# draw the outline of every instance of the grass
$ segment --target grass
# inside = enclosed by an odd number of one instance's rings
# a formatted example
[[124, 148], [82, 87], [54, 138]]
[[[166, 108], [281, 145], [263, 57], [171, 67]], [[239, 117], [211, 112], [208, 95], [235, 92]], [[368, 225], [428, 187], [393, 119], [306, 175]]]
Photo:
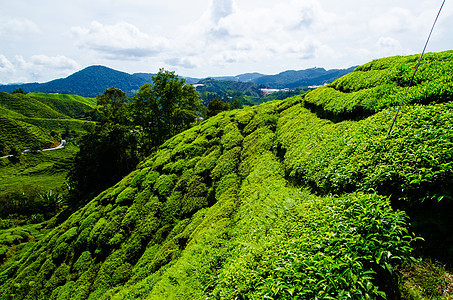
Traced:
[[96, 106], [96, 100], [92, 98], [88, 98], [76, 95], [55, 94], [37, 93], [30, 93], [26, 95], [36, 100], [63, 114], [72, 118], [84, 118], [90, 110]]
[[14, 149], [22, 151], [26, 149], [41, 149], [49, 147], [60, 141], [61, 136], [67, 137], [69, 135], [76, 136], [86, 133], [87, 126], [92, 126], [91, 121], [80, 120], [89, 117], [91, 111], [95, 104], [95, 99], [81, 97], [74, 95], [62, 95], [38, 93], [20, 94], [11, 94], [0, 92], [0, 156], [8, 154]]
[[57, 101], [57, 100], [69, 102], [78, 102], [86, 105], [92, 108], [96, 107], [96, 100], [95, 98], [91, 98], [83, 97], [78, 95], [58, 94], [52, 94], [37, 92], [32, 92], [27, 94], [30, 96], [36, 98], [40, 100], [44, 99]]
[[0, 160], [0, 198], [10, 193], [21, 193], [31, 188], [43, 191], [59, 188], [64, 185], [66, 175], [70, 164], [78, 148], [71, 144], [62, 149], [35, 153], [26, 153], [20, 157], [20, 162], [14, 162], [8, 159], [4, 159]]
[[399, 271], [401, 275], [400, 280], [400, 288], [403, 294], [403, 299], [408, 300], [435, 299], [444, 300], [451, 299], [451, 295], [453, 290], [453, 276], [442, 264], [428, 260], [422, 260], [414, 261], [403, 266]]
[[51, 136], [49, 131], [42, 128], [22, 121], [23, 120], [17, 119], [5, 118], [0, 116], [0, 123], [1, 127], [0, 134], [0, 155], [6, 155], [14, 148], [22, 151], [26, 149], [40, 149], [49, 147], [56, 143], [58, 138], [57, 136]]
[[33, 99], [29, 96], [25, 94], [11, 94], [3, 92], [0, 92], [0, 105], [7, 109], [14, 111], [23, 115], [26, 117], [34, 117], [59, 119], [70, 118], [63, 114], [40, 102]]

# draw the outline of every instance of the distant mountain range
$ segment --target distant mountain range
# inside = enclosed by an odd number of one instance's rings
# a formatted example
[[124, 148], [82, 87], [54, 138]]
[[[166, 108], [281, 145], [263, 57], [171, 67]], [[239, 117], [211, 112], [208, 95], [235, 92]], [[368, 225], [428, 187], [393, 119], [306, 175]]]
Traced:
[[[8, 92], [10, 93], [16, 89], [20, 88], [26, 92], [38, 92], [68, 94], [73, 94], [88, 97], [94, 97], [103, 93], [106, 88], [115, 87], [133, 95], [145, 82], [150, 82], [155, 74], [147, 73], [138, 73], [130, 74], [112, 69], [104, 66], [94, 65], [81, 70], [65, 78], [58, 79], [43, 83], [32, 83], [0, 85], [0, 91]], [[276, 75], [266, 75], [258, 73], [248, 73], [235, 76], [211, 77], [211, 79], [223, 81], [245, 82], [254, 83], [263, 87], [280, 89], [285, 88], [297, 88], [321, 85], [329, 83], [342, 76], [353, 71], [355, 67], [345, 69], [340, 69], [326, 70], [322, 68], [313, 68], [305, 70], [295, 71], [286, 71]], [[204, 79], [185, 77], [187, 83], [198, 83]]]

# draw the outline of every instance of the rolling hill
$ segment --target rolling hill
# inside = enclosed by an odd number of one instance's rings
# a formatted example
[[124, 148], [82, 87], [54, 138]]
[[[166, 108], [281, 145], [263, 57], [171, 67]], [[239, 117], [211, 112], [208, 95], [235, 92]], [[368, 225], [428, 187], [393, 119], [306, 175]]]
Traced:
[[80, 120], [86, 117], [95, 105], [96, 100], [73, 95], [57, 95], [38, 93], [20, 94], [22, 93], [11, 94], [0, 91], [0, 122], [2, 125], [0, 128], [0, 156], [6, 155], [14, 148], [21, 151], [27, 149], [41, 149], [49, 147], [60, 141], [61, 135], [71, 131], [75, 133], [85, 132], [84, 125], [89, 121]]
[[[417, 56], [393, 57], [376, 60], [356, 68], [354, 72], [308, 94], [233, 111], [223, 112], [168, 140], [133, 172], [78, 210], [22, 254], [5, 262], [0, 268], [0, 293], [7, 299], [398, 299], [402, 295], [408, 299], [451, 297], [451, 275], [431, 279], [428, 271], [419, 276], [404, 265], [419, 265], [411, 256], [415, 255], [440, 259], [447, 264], [452, 262], [453, 240], [450, 233], [453, 228], [449, 215], [452, 207], [453, 153], [453, 51], [426, 54], [396, 126], [391, 134], [386, 134], [396, 111], [396, 106], [415, 67]], [[415, 237], [414, 231], [426, 239], [424, 243]]]
[[148, 81], [136, 76], [134, 76], [124, 72], [118, 71], [102, 66], [90, 66], [67, 77], [50, 81], [45, 83], [39, 84], [34, 83], [21, 85], [6, 85], [0, 86], [0, 90], [11, 92], [18, 88], [22, 88], [26, 92], [41, 92], [48, 93], [71, 94], [79, 95], [85, 97], [95, 97], [103, 93], [105, 89], [112, 87], [118, 88], [124, 91], [138, 90], [138, 88]]
[[355, 67], [344, 69], [338, 69], [326, 70], [323, 68], [314, 68], [297, 71], [292, 70], [283, 72], [276, 75], [268, 75], [253, 79], [252, 82], [272, 88], [279, 89], [288, 88], [292, 89], [297, 88], [305, 88], [311, 86], [320, 86], [329, 83], [342, 76], [354, 71]]
[[[105, 89], [112, 87], [119, 88], [129, 95], [133, 95], [144, 83], [152, 81], [152, 77], [156, 74], [146, 73], [138, 73], [130, 74], [112, 69], [104, 66], [90, 66], [67, 77], [50, 81], [45, 83], [32, 83], [22, 84], [0, 85], [0, 91], [4, 91], [10, 93], [16, 89], [20, 88], [27, 92], [37, 92], [67, 94], [73, 94], [85, 97], [95, 97], [103, 93]], [[331, 82], [345, 74], [352, 72], [354, 68], [342, 70], [325, 70], [321, 68], [317, 68], [299, 71], [289, 71], [274, 75], [267, 76], [259, 73], [249, 73], [233, 76], [213, 77], [214, 80], [225, 81], [255, 83], [261, 85], [273, 88], [291, 88], [306, 87], [310, 85], [321, 85]], [[201, 79], [186, 77], [186, 83], [198, 83]]]
[[[199, 81], [198, 84], [199, 84], [196, 88], [200, 94], [200, 98], [204, 100], [204, 94], [208, 93], [212, 93], [217, 95], [217, 97], [223, 98], [227, 98], [234, 90], [234, 94], [238, 94], [257, 97], [263, 96], [261, 90], [259, 90], [263, 87], [251, 82], [232, 81], [218, 80], [209, 78]], [[209, 103], [203, 103], [206, 105]]]

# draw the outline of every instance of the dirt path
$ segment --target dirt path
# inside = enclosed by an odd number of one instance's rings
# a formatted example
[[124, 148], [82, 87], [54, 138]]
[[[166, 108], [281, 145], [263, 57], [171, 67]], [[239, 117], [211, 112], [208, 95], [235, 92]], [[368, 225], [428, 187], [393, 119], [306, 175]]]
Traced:
[[[64, 148], [65, 144], [66, 144], [66, 140], [62, 139], [60, 145], [56, 146], [57, 147], [43, 149], [37, 151], [48, 151], [60, 149]], [[31, 152], [31, 150], [27, 149], [20, 154], [23, 154]], [[11, 157], [14, 155], [8, 155], [6, 156], [0, 157], [0, 159], [9, 158], [7, 157]]]

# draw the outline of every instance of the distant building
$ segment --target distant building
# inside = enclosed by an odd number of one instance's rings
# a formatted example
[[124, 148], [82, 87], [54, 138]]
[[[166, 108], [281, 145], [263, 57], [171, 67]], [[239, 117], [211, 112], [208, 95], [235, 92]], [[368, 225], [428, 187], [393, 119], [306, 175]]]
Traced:
[[260, 89], [263, 93], [265, 95], [269, 95], [275, 92], [282, 91], [279, 89], [275, 89], [263, 88], [265, 89]]
[[204, 86], [204, 84], [193, 84], [191, 85], [195, 87], [195, 88]]

